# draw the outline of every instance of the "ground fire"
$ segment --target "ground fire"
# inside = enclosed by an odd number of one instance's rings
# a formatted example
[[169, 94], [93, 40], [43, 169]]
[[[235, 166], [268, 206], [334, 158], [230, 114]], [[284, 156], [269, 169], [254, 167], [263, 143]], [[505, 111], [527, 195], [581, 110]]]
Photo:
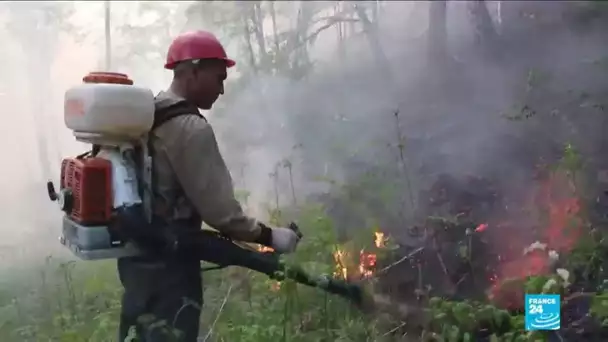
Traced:
[[[491, 253], [495, 253], [494, 258], [473, 246], [466, 246], [474, 251], [472, 258], [489, 263], [491, 258], [496, 259], [493, 265], [485, 267], [486, 288], [490, 300], [504, 308], [516, 309], [523, 304], [523, 288], [507, 285], [515, 280], [523, 280], [529, 276], [548, 274], [551, 270], [550, 249], [557, 253], [568, 252], [578, 239], [582, 223], [576, 218], [581, 208], [573, 187], [565, 178], [552, 175], [540, 184], [532, 195], [533, 201], [521, 205], [535, 208], [546, 213], [546, 219], [539, 228], [535, 228], [537, 237], [540, 242], [535, 243], [527, 237], [519, 235], [521, 231], [499, 223], [478, 223], [471, 227], [464, 241], [470, 243], [471, 239], [486, 239]], [[334, 276], [350, 281], [357, 281], [373, 277], [378, 266], [378, 250], [386, 248], [387, 242], [386, 233], [377, 230], [371, 238], [374, 244], [371, 248], [356, 249], [348, 244], [337, 245], [333, 253], [333, 260], [335, 264]], [[447, 272], [446, 277], [451, 277], [457, 273], [452, 282], [457, 287], [470, 287], [465, 284], [458, 284], [468, 276], [459, 273], [458, 266], [442, 265], [453, 261], [445, 251], [432, 249], [431, 244], [425, 248], [427, 256], [421, 258], [436, 258], [443, 255], [440, 264], [433, 266], [423, 260], [424, 267], [441, 267], [444, 272], [423, 271], [427, 274], [434, 273], [433, 277]], [[280, 282], [272, 282], [271, 289], [276, 291], [280, 289]], [[404, 269], [399, 272], [398, 278], [407, 278], [403, 272], [411, 272]], [[272, 248], [258, 247], [261, 252], [272, 252]], [[475, 274], [468, 277], [478, 277], [482, 274]], [[437, 235], [440, 240], [448, 237]]]
[[[373, 276], [377, 262], [377, 255], [371, 252], [367, 252], [363, 249], [359, 251], [356, 265], [352, 265], [355, 258], [351, 259], [351, 255], [345, 248], [336, 246], [336, 249], [333, 254], [336, 269], [333, 275], [348, 280], [359, 280], [369, 278]], [[387, 239], [384, 233], [378, 231], [374, 233], [374, 244], [376, 248], [385, 248], [386, 246]], [[279, 291], [281, 288], [281, 282], [275, 281], [271, 281], [269, 286], [272, 291]], [[271, 248], [265, 246], [257, 245], [257, 251], [269, 253], [275, 251]]]
[[[336, 268], [333, 276], [340, 277], [346, 280], [351, 281], [366, 279], [373, 276], [377, 265], [377, 254], [364, 249], [358, 250], [358, 257], [356, 257], [344, 247], [337, 247], [333, 254]], [[384, 233], [377, 230], [374, 234], [374, 244], [376, 248], [385, 248], [386, 246], [387, 239]]]
[[[545, 275], [551, 272], [553, 264], [559, 253], [565, 253], [570, 252], [576, 242], [580, 238], [582, 223], [579, 217], [580, 205], [574, 184], [566, 177], [560, 174], [551, 174], [539, 187], [538, 191], [534, 196], [536, 205], [547, 213], [547, 217], [538, 234], [542, 242], [538, 241], [531, 244], [520, 241], [509, 241], [519, 248], [513, 251], [519, 256], [511, 255], [507, 257], [509, 261], [501, 262], [495, 274], [490, 278], [493, 284], [489, 291], [489, 298], [500, 306], [511, 309], [521, 309], [523, 302], [523, 288], [519, 286], [505, 286], [505, 283], [531, 276]], [[510, 236], [511, 240], [518, 238], [515, 236]]]
[[[417, 303], [415, 292], [423, 292], [427, 295], [458, 299], [487, 297], [498, 306], [515, 310], [523, 304], [523, 284], [528, 276], [554, 274], [552, 255], [567, 253], [578, 240], [582, 223], [577, 217], [580, 210], [579, 201], [574, 187], [565, 175], [548, 174], [522, 194], [513, 201], [509, 198], [490, 195], [491, 191], [481, 191], [477, 185], [453, 179], [452, 190], [446, 192], [447, 209], [459, 209], [470, 206], [478, 209], [462, 215], [452, 211], [454, 218], [439, 215], [440, 211], [425, 213], [419, 224], [428, 232], [418, 245], [403, 245], [378, 259], [373, 250], [352, 250], [343, 247], [335, 251], [336, 275], [348, 280], [358, 280], [378, 275], [379, 283], [376, 289], [400, 301]], [[379, 231], [376, 235], [376, 246], [381, 249], [384, 245], [384, 235]], [[477, 190], [479, 194], [469, 192], [470, 187]], [[465, 199], [467, 206], [459, 205]], [[435, 201], [432, 205], [446, 204]]]

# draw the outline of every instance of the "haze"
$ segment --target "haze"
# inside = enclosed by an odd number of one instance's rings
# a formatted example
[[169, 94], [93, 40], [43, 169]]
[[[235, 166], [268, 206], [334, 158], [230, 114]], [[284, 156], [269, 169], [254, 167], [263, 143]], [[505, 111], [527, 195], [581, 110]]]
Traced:
[[[254, 47], [258, 70], [254, 74], [238, 24], [240, 4], [214, 1], [203, 14], [186, 16], [191, 2], [112, 2], [112, 71], [125, 72], [138, 84], [150, 87], [155, 93], [169, 85], [171, 73], [162, 68], [165, 51], [173, 35], [196, 27], [213, 31], [227, 44], [229, 54], [237, 60], [237, 68], [230, 73], [225, 95], [211, 113], [205, 113], [214, 126], [238, 187], [251, 191], [247, 210], [263, 219], [266, 207], [276, 201], [274, 188], [277, 184], [281, 203], [293, 200], [286, 168], [280, 167], [278, 184], [269, 176], [285, 158], [292, 162], [293, 182], [299, 199], [329, 190], [329, 185], [322, 178], [340, 182], [383, 163], [399, 161], [394, 112], [399, 111], [401, 133], [407, 142], [404, 161], [410, 184], [403, 184], [404, 178], [394, 181], [413, 197], [431, 181], [426, 176], [435, 172], [501, 174], [504, 184], [523, 184], [521, 166], [504, 151], [518, 148], [507, 144], [504, 136], [512, 133], [516, 125], [499, 114], [520, 100], [530, 70], [539, 67], [554, 77], [551, 86], [555, 94], [606, 82], [604, 75], [582, 68], [606, 55], [606, 38], [591, 27], [584, 37], [573, 31], [556, 29], [550, 41], [528, 37], [526, 53], [497, 50], [502, 60], [512, 58], [511, 63], [500, 63], [476, 51], [475, 29], [467, 2], [449, 2], [447, 23], [449, 60], [437, 63], [429, 57], [427, 45], [429, 2], [361, 2], [362, 6], [377, 6], [377, 31], [364, 33], [351, 4], [320, 2], [303, 6], [319, 20], [307, 30], [310, 34], [328, 24], [315, 40], [308, 41], [308, 56], [292, 57], [292, 63], [312, 62], [315, 69], [304, 77], [290, 76], [276, 68], [263, 68], [260, 52]], [[79, 82], [88, 71], [101, 70], [105, 62], [103, 2], [1, 2], [0, 7], [2, 50], [0, 57], [0, 101], [4, 114], [0, 147], [5, 166], [1, 180], [4, 225], [0, 229], [3, 260], [13, 263], [17, 260], [40, 261], [47, 255], [70, 256], [57, 243], [60, 226], [60, 212], [46, 196], [45, 183], [50, 176], [57, 183], [60, 159], [83, 152], [86, 147], [75, 142], [62, 122], [63, 91]], [[292, 30], [296, 24], [300, 2], [277, 2], [277, 32]], [[497, 2], [486, 2], [498, 34], [504, 20]], [[264, 18], [267, 48], [271, 51], [273, 24], [271, 18]], [[595, 147], [601, 132], [590, 130], [584, 146]], [[566, 140], [568, 134], [556, 127], [553, 138]], [[589, 116], [585, 125], [597, 128], [598, 117]], [[334, 15], [339, 25], [323, 19]], [[555, 9], [569, 6], [546, 2]], [[411, 207], [408, 218], [415, 216]]]

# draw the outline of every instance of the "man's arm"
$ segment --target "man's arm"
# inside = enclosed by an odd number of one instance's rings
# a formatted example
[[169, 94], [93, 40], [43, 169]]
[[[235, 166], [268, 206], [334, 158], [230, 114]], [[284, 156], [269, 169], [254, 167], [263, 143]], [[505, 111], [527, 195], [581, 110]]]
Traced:
[[180, 127], [164, 134], [175, 134], [164, 147], [175, 174], [186, 195], [198, 212], [204, 222], [221, 232], [237, 240], [248, 242], [254, 242], [266, 245], [271, 245], [271, 233], [270, 229], [260, 224], [255, 219], [245, 215], [239, 202], [235, 197], [232, 179], [224, 160], [219, 150], [214, 131], [211, 126], [201, 118], [196, 116], [181, 116], [172, 121]]

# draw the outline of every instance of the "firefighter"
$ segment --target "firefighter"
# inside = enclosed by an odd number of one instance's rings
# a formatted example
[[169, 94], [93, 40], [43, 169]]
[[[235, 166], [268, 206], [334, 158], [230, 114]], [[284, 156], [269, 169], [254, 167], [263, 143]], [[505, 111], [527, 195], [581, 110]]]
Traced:
[[[227, 77], [227, 68], [234, 66], [235, 62], [227, 57], [224, 47], [213, 34], [201, 30], [180, 35], [173, 41], [168, 50], [165, 68], [173, 71], [173, 80], [168, 90], [159, 92], [155, 101], [156, 108], [154, 125], [149, 135], [149, 145], [153, 152], [153, 201], [152, 210], [154, 214], [170, 221], [190, 222], [192, 229], [200, 229], [203, 222], [236, 240], [259, 243], [273, 248], [280, 253], [290, 253], [296, 250], [300, 237], [290, 229], [281, 227], [271, 228], [245, 215], [234, 194], [231, 176], [219, 151], [213, 128], [200, 113], [198, 109], [209, 110], [224, 91], [224, 82]], [[139, 341], [154, 342], [174, 340], [167, 337], [168, 332], [175, 329], [181, 335], [180, 341], [193, 342], [197, 340], [202, 302], [202, 280], [199, 260], [176, 261], [165, 257], [146, 256], [118, 259], [119, 277], [124, 289], [120, 319], [119, 340], [123, 341], [130, 331], [135, 331]]]

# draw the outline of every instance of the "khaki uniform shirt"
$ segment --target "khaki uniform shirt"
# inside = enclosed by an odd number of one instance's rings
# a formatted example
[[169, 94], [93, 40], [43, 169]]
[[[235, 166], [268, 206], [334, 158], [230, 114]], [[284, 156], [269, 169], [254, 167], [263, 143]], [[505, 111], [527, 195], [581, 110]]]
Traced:
[[[206, 224], [236, 240], [253, 243], [260, 235], [260, 228], [255, 219], [245, 215], [240, 204], [235, 197], [231, 176], [223, 158], [220, 153], [213, 128], [203, 117], [196, 115], [182, 115], [173, 118], [154, 130], [150, 137], [154, 152], [153, 170], [155, 174], [155, 187], [154, 209], [156, 213], [171, 219], [192, 219], [197, 214]], [[156, 104], [169, 105], [184, 99], [168, 91], [159, 93]]]

